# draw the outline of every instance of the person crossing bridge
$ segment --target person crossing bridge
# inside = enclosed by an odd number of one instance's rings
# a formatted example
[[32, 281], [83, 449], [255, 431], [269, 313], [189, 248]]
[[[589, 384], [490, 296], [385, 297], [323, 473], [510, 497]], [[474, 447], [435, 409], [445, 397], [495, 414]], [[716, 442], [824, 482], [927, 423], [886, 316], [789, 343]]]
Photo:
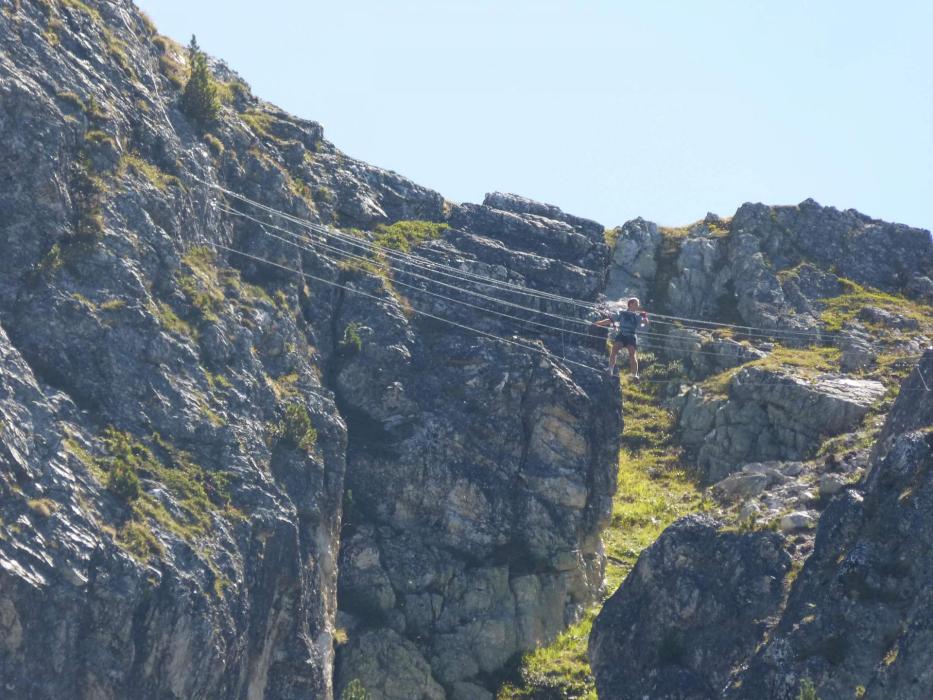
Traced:
[[610, 326], [614, 323], [618, 323], [618, 330], [612, 341], [609, 360], [609, 373], [614, 375], [616, 371], [616, 360], [619, 349], [623, 347], [628, 351], [630, 370], [635, 381], [639, 380], [639, 369], [637, 351], [637, 333], [640, 328], [649, 326], [648, 313], [640, 307], [639, 298], [633, 297], [628, 300], [626, 309], [618, 311], [615, 318], [607, 317], [596, 322], [596, 325], [604, 327]]

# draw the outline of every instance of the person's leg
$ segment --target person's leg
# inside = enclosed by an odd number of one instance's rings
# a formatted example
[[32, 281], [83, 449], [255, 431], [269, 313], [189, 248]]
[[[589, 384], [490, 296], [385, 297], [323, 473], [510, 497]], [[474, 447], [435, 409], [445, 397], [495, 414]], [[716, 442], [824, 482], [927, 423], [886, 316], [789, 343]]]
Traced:
[[637, 351], [635, 346], [629, 345], [627, 349], [629, 356], [630, 365], [630, 369], [633, 375], [638, 376], [638, 367]]
[[612, 342], [611, 347], [609, 359], [609, 368], [610, 372], [614, 369], [616, 362], [616, 357], [620, 346], [618, 342]]

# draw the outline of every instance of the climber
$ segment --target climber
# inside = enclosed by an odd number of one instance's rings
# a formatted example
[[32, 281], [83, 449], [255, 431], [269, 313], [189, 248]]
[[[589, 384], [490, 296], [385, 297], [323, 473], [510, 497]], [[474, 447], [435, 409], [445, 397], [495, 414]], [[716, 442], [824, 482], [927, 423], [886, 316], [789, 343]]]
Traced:
[[640, 309], [640, 303], [638, 298], [632, 297], [627, 301], [627, 309], [617, 312], [615, 319], [608, 317], [597, 321], [595, 325], [606, 327], [611, 326], [614, 322], [618, 322], [618, 331], [613, 340], [609, 360], [609, 373], [615, 376], [616, 368], [616, 357], [620, 347], [624, 347], [628, 351], [630, 369], [634, 380], [639, 381], [636, 331], [649, 323], [646, 311]]

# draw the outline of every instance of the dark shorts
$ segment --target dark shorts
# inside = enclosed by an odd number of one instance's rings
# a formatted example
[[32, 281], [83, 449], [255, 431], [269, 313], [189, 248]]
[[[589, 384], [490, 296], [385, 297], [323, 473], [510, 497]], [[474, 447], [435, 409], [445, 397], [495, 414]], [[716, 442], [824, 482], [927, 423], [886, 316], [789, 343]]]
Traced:
[[621, 334], [617, 334], [614, 338], [614, 343], [620, 344], [624, 347], [628, 347], [637, 348], [637, 341], [635, 336], [631, 335]]

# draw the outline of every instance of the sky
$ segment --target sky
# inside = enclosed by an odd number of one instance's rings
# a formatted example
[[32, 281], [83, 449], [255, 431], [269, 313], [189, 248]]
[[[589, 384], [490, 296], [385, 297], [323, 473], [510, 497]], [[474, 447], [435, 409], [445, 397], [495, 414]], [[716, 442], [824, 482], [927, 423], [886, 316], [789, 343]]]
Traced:
[[402, 174], [459, 202], [480, 202], [487, 191], [515, 192], [614, 227], [638, 215], [665, 225], [684, 225], [713, 212], [728, 217], [745, 201], [792, 205], [810, 197], [823, 204], [929, 229], [933, 228], [933, 61], [930, 50], [933, 4], [925, 0], [784, 0], [331, 0], [136, 0], [164, 33], [185, 44], [193, 33], [204, 50], [224, 60], [250, 84], [255, 94], [298, 116], [323, 123], [326, 138], [349, 155]]

